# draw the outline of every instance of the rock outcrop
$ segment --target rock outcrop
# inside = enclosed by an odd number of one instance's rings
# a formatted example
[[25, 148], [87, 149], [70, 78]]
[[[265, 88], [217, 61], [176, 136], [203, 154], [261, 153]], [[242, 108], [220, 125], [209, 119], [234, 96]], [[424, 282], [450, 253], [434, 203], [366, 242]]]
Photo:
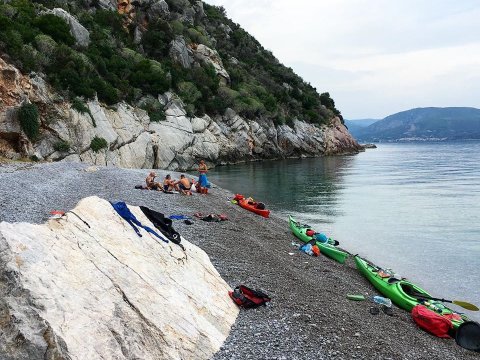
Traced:
[[194, 62], [192, 50], [187, 45], [183, 36], [177, 36], [170, 44], [170, 56], [174, 61], [178, 63], [183, 67], [187, 69], [191, 68]]
[[46, 12], [52, 14], [61, 18], [68, 24], [70, 28], [70, 32], [75, 39], [77, 45], [85, 47], [89, 46], [90, 40], [90, 35], [87, 29], [82, 25], [80, 23], [76, 18], [69, 13], [63, 9], [59, 8], [55, 8]]
[[[189, 118], [180, 99], [171, 93], [160, 95], [159, 100], [165, 109], [166, 121], [152, 122], [144, 110], [122, 103], [107, 108], [96, 100], [87, 102], [88, 112], [80, 113], [72, 108], [70, 104], [51, 92], [41, 77], [37, 75], [24, 76], [14, 67], [0, 59], [0, 100], [2, 104], [0, 111], [0, 156], [15, 158], [35, 155], [39, 159], [50, 161], [80, 161], [98, 165], [113, 165], [128, 168], [163, 168], [175, 170], [192, 169], [200, 158], [206, 159], [210, 166], [251, 160], [355, 153], [363, 149], [352, 137], [338, 118], [333, 119], [330, 126], [319, 126], [295, 120], [292, 127], [285, 125], [277, 126], [269, 119], [248, 120], [240, 116], [231, 109], [227, 109], [224, 115], [211, 118], [207, 116]], [[27, 100], [37, 104], [40, 110], [42, 126], [39, 138], [35, 143], [31, 143], [22, 132], [16, 115], [18, 107]], [[90, 145], [95, 137], [106, 139], [108, 146], [95, 152]], [[68, 149], [58, 147], [59, 143], [68, 145]], [[190, 55], [186, 53], [184, 60], [190, 61]]]
[[330, 127], [325, 127], [324, 131], [325, 151], [325, 155], [334, 155], [347, 154], [351, 152], [347, 149], [357, 149], [358, 152], [364, 149], [352, 136], [338, 118], [334, 118]]
[[[4, 360], [82, 359], [208, 359], [220, 348], [238, 314], [238, 309], [228, 296], [229, 287], [214, 268], [205, 252], [183, 239], [184, 250], [172, 243], [165, 243], [140, 228], [141, 238], [115, 211], [109, 202], [96, 197], [82, 199], [75, 209], [59, 219], [53, 219], [42, 225], [0, 222], [0, 358]], [[153, 227], [138, 207], [129, 208], [142, 224]]]
[[226, 82], [224, 83], [230, 83], [230, 77], [223, 65], [223, 63], [217, 51], [211, 49], [205, 45], [200, 44], [198, 45], [191, 46], [192, 51], [195, 58], [204, 64], [212, 65], [214, 67], [216, 74], [222, 77]]

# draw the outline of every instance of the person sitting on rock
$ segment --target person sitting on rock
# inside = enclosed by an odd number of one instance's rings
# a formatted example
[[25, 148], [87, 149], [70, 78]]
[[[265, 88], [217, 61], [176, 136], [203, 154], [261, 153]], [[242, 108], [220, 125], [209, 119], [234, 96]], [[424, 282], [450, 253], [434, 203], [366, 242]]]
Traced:
[[155, 182], [156, 173], [152, 171], [149, 174], [146, 178], [146, 183], [147, 189], [152, 190], [156, 190], [161, 191], [163, 190], [161, 184], [157, 182]]
[[189, 179], [183, 174], [180, 176], [180, 180], [177, 182], [176, 183], [178, 186], [182, 194], [187, 195], [192, 195], [191, 188], [191, 183]]
[[169, 174], [167, 174], [164, 179], [163, 182], [163, 189], [165, 192], [170, 191], [177, 190], [178, 192], [178, 188], [174, 180], [171, 179], [171, 175]]

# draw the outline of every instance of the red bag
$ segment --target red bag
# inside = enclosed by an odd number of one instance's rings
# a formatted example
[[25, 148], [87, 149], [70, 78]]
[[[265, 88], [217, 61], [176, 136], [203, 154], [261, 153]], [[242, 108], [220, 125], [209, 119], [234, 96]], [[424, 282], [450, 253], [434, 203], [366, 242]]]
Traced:
[[453, 326], [452, 322], [443, 316], [427, 308], [423, 305], [416, 305], [412, 310], [411, 314], [413, 319], [418, 326], [424, 330], [438, 337], [443, 338], [450, 338], [449, 331]]
[[312, 236], [315, 234], [315, 231], [311, 229], [307, 229], [306, 231], [306, 235], [311, 237]]
[[229, 291], [229, 295], [235, 303], [239, 306], [246, 308], [255, 308], [261, 305], [266, 305], [267, 302], [271, 301], [270, 297], [264, 293], [260, 291], [251, 289], [243, 285], [239, 285], [233, 291]]

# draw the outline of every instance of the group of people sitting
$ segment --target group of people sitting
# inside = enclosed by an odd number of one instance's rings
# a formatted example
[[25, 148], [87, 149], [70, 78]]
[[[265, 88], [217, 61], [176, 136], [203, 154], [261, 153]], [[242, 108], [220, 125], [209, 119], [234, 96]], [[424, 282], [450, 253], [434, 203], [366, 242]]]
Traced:
[[196, 183], [195, 179], [188, 179], [183, 173], [178, 181], [172, 179], [170, 174], [167, 174], [163, 180], [163, 183], [157, 182], [155, 180], [156, 176], [156, 172], [150, 172], [146, 179], [146, 184], [147, 188], [151, 190], [155, 190], [167, 192], [177, 191], [185, 195], [192, 195], [192, 191], [196, 191]]
[[192, 192], [197, 191], [203, 194], [207, 193], [209, 185], [208, 181], [206, 177], [206, 173], [208, 169], [204, 161], [205, 160], [201, 160], [198, 168], [199, 174], [199, 181], [195, 181], [195, 179], [189, 179], [183, 174], [180, 175], [180, 179], [176, 181], [172, 179], [170, 174], [166, 175], [162, 183], [156, 182], [155, 179], [157, 175], [154, 171], [150, 172], [146, 179], [146, 188], [152, 190], [156, 190], [166, 192], [170, 192], [177, 191], [185, 195], [192, 195]]

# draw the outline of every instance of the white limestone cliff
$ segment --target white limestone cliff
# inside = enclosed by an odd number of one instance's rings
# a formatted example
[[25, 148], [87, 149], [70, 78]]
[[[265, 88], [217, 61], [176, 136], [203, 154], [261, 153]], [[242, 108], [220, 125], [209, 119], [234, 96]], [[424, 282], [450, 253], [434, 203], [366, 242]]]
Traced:
[[[90, 197], [82, 200], [73, 211], [90, 225], [88, 226], [72, 213], [40, 225], [0, 222], [0, 358], [4, 360], [25, 359], [33, 360], [48, 359], [94, 360], [99, 359], [208, 359], [220, 348], [238, 314], [238, 309], [228, 296], [229, 287], [214, 268], [205, 252], [184, 239], [185, 252], [175, 244], [162, 242], [141, 229], [142, 238], [117, 214], [109, 202], [96, 197]], [[129, 208], [142, 224], [153, 227], [137, 206]]]
[[[353, 138], [338, 118], [333, 119], [329, 126], [318, 126], [294, 119], [292, 127], [285, 125], [277, 126], [269, 119], [248, 120], [240, 116], [230, 109], [226, 110], [224, 115], [211, 118], [207, 116], [189, 118], [180, 99], [171, 93], [160, 95], [159, 99], [164, 106], [166, 117], [164, 121], [152, 122], [144, 110], [122, 103], [107, 107], [96, 100], [89, 101], [87, 105], [90, 113], [80, 113], [72, 108], [70, 104], [58, 97], [38, 75], [26, 76], [0, 58], [0, 156], [15, 158], [35, 155], [39, 160], [54, 161], [81, 161], [96, 165], [113, 165], [126, 168], [161, 168], [175, 170], [184, 170], [193, 168], [200, 158], [206, 159], [208, 166], [252, 160], [354, 153], [363, 149]], [[26, 101], [37, 103], [41, 109], [40, 119], [42, 124], [39, 139], [32, 144], [23, 133], [16, 115], [19, 106]], [[89, 147], [94, 137], [104, 138], [108, 144], [107, 148], [95, 152]], [[68, 143], [69, 150], [57, 151], [59, 142]]]

